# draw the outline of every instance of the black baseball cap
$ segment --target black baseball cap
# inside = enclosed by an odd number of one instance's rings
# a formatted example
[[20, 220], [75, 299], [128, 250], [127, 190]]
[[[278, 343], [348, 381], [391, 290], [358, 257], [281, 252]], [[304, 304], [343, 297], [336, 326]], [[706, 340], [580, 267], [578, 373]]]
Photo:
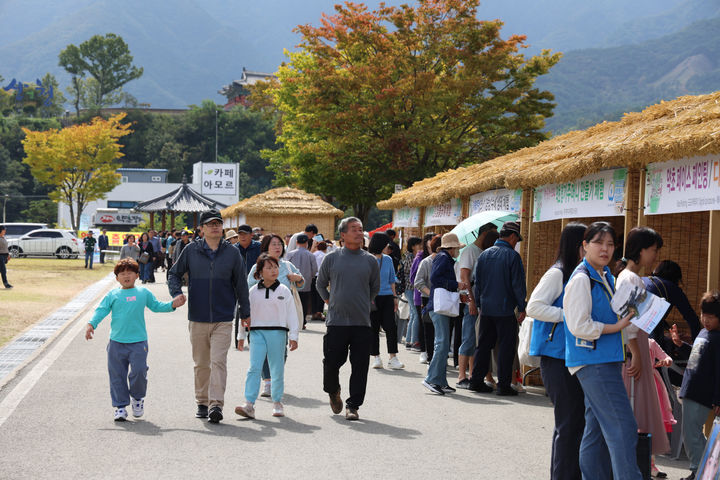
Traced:
[[215, 209], [211, 209], [206, 211], [201, 214], [200, 221], [200, 225], [204, 225], [209, 222], [215, 220], [223, 221], [222, 217], [219, 211]]
[[237, 232], [238, 234], [243, 233], [252, 233], [252, 227], [246, 224], [242, 224], [244, 225], [240, 225], [237, 229]]

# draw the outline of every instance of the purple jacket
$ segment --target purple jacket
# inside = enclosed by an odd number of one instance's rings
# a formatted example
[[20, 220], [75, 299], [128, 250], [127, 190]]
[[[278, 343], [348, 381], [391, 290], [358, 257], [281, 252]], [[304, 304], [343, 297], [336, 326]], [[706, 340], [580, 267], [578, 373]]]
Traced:
[[[416, 254], [411, 267], [410, 276], [410, 285], [414, 284], [415, 279], [418, 268], [420, 263], [423, 259], [423, 252], [421, 251]], [[414, 289], [413, 298], [415, 306], [421, 306], [422, 304], [421, 294], [418, 290]]]

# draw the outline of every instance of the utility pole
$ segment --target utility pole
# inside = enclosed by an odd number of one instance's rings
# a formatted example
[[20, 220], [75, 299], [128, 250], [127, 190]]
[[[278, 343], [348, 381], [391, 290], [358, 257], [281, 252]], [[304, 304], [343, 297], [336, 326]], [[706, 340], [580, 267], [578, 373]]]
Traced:
[[219, 162], [218, 161], [218, 115], [217, 106], [215, 109], [215, 163]]
[[3, 207], [3, 224], [7, 223], [6, 222], [6, 205], [7, 201], [9, 198], [9, 194], [5, 194], [4, 196]]

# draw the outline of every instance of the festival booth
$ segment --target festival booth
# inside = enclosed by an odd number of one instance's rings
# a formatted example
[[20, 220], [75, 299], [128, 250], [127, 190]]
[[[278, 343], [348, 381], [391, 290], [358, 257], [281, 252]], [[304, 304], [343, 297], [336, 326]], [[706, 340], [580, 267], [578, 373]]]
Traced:
[[[419, 209], [419, 230], [428, 230], [426, 209], [460, 198], [463, 219], [477, 209], [501, 200], [503, 207], [519, 205], [522, 231], [525, 241], [521, 243], [521, 254], [526, 267], [528, 295], [554, 260], [561, 230], [569, 221], [591, 222], [601, 220], [611, 222], [622, 242], [627, 232], [635, 226], [646, 225], [658, 231], [665, 241], [659, 259], [673, 259], [683, 268], [683, 288], [696, 311], [701, 295], [708, 289], [720, 287], [720, 91], [709, 95], [683, 97], [649, 107], [642, 112], [626, 114], [619, 122], [604, 122], [583, 131], [571, 132], [484, 163], [445, 172], [424, 180], [378, 204], [378, 208], [395, 210], [395, 217], [403, 216], [403, 209]], [[683, 327], [684, 323], [675, 309], [668, 321]]]
[[247, 224], [253, 227], [262, 227], [266, 233], [275, 233], [283, 237], [288, 234], [293, 234], [304, 230], [305, 226], [311, 223], [316, 225], [319, 232], [327, 238], [335, 238], [335, 220], [342, 217], [344, 213], [330, 204], [322, 200], [319, 196], [296, 189], [285, 187], [270, 190], [243, 200], [220, 211], [224, 220], [224, 229], [234, 229], [243, 224]]

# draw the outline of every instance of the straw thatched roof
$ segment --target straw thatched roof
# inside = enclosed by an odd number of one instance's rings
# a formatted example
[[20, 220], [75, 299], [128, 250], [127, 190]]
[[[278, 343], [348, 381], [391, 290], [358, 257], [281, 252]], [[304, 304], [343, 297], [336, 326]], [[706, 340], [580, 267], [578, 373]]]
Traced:
[[221, 213], [223, 217], [234, 217], [241, 213], [246, 215], [265, 216], [308, 215], [342, 217], [344, 213], [330, 204], [322, 200], [319, 196], [300, 190], [286, 187], [269, 190], [265, 192], [243, 200], [222, 210]]
[[675, 100], [653, 105], [638, 113], [628, 113], [618, 122], [604, 122], [583, 131], [574, 131], [484, 163], [445, 172], [416, 183], [408, 189], [394, 195], [388, 200], [378, 203], [378, 208], [389, 209], [434, 205], [455, 198], [467, 196], [495, 188], [532, 188], [547, 184], [569, 181], [606, 169], [620, 167], [641, 168], [651, 163], [720, 153], [720, 91], [706, 95], [681, 97]]

